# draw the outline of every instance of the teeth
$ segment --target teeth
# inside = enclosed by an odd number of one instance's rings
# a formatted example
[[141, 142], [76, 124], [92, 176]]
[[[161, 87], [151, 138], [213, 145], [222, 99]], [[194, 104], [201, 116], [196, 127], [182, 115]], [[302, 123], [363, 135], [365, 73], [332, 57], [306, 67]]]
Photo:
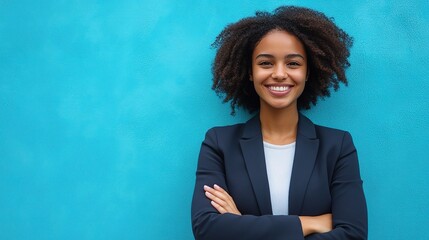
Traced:
[[280, 92], [289, 90], [290, 87], [288, 86], [269, 86], [269, 89], [274, 91], [278, 91]]

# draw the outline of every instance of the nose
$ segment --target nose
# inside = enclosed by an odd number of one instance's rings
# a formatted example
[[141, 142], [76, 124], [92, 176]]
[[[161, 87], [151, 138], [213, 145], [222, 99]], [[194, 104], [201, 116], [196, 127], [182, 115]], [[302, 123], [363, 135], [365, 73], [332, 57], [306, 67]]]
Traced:
[[287, 78], [288, 77], [286, 69], [286, 67], [281, 64], [279, 64], [274, 67], [272, 75], [272, 78], [276, 80], [281, 81]]

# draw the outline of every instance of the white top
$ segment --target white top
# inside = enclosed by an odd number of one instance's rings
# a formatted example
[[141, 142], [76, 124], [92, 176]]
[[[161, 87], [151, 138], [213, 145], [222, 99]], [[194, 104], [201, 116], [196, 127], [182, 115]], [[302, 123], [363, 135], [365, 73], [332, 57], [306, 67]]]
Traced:
[[295, 142], [285, 145], [276, 145], [268, 143], [264, 141], [264, 149], [267, 172], [269, 185], [272, 209], [273, 215], [288, 215], [288, 202], [290, 182], [292, 170], [295, 151]]

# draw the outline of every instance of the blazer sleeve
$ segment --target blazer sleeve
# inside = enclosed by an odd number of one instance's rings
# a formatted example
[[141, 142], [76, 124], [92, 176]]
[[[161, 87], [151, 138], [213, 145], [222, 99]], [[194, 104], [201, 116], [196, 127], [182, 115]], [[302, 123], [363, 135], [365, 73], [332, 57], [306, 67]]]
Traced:
[[350, 134], [345, 131], [343, 138], [340, 154], [337, 161], [336, 161], [330, 187], [332, 203], [333, 230], [327, 233], [310, 235], [305, 238], [307, 240], [362, 240], [367, 239], [368, 224], [367, 221], [367, 208], [362, 185], [359, 168], [357, 153]]
[[220, 214], [211, 205], [209, 199], [205, 197], [203, 186], [217, 184], [224, 188], [228, 191], [225, 176], [223, 155], [217, 144], [216, 130], [212, 129], [207, 132], [201, 147], [196, 174], [196, 181], [192, 203], [192, 208], [191, 212], [193, 232], [196, 240], [234, 240], [238, 239], [257, 240], [263, 239], [278, 240], [282, 239], [299, 240], [304, 240], [300, 221], [298, 216], [273, 216], [271, 215], [257, 216], [250, 215]]

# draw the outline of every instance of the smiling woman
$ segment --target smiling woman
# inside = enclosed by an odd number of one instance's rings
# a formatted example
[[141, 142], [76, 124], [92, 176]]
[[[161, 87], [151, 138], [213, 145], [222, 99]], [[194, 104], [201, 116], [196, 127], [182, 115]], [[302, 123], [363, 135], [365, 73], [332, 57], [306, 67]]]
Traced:
[[285, 31], [279, 30], [274, 30], [266, 34], [256, 46], [252, 55], [252, 73], [250, 78], [253, 83], [255, 90], [260, 98], [261, 109], [277, 108], [275, 109], [297, 108], [297, 99], [303, 92], [307, 75], [307, 66], [306, 55], [304, 47], [297, 37]]
[[225, 240], [240, 239], [342, 239], [367, 239], [367, 211], [356, 151], [349, 132], [315, 125], [298, 111], [301, 109], [309, 109], [311, 104], [315, 105], [319, 97], [329, 96], [331, 86], [336, 90], [341, 82], [347, 84], [345, 69], [349, 66], [348, 59], [352, 39], [323, 14], [306, 8], [292, 7], [279, 7], [273, 14], [258, 12], [256, 16], [243, 19], [226, 27], [217, 38], [214, 45], [218, 50], [213, 67], [214, 82], [213, 89], [224, 97], [225, 102], [231, 101], [233, 115], [237, 106], [258, 113], [246, 123], [209, 129], [200, 149], [192, 207], [193, 232], [196, 239], [221, 239]]

